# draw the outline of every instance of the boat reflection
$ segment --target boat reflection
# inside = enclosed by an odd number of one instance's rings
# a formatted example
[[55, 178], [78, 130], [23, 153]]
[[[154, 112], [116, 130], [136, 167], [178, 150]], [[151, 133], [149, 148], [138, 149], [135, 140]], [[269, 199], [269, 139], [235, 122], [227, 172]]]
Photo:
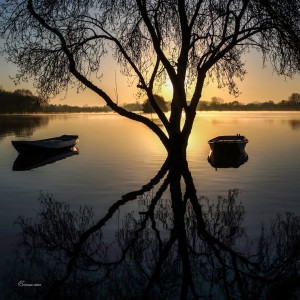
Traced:
[[219, 153], [212, 151], [211, 151], [208, 157], [208, 161], [211, 165], [211, 166], [217, 170], [219, 168], [238, 168], [246, 162], [248, 161], [248, 154], [245, 152], [229, 152]]
[[15, 161], [13, 165], [13, 171], [23, 171], [30, 170], [54, 163], [57, 161], [79, 154], [79, 150], [75, 147], [71, 148], [73, 149], [63, 151], [59, 151], [52, 153], [47, 153], [43, 152], [31, 154], [19, 154]]

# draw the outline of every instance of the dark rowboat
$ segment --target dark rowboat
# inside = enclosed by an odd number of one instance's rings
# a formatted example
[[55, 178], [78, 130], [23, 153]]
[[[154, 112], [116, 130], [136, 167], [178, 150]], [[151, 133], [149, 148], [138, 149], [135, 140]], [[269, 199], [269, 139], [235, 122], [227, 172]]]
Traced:
[[238, 134], [238, 135], [219, 136], [212, 139], [208, 141], [209, 144], [212, 151], [216, 153], [227, 153], [234, 152], [243, 153], [245, 150], [246, 144], [248, 143], [248, 139], [244, 136], [242, 136]]
[[44, 152], [53, 152], [67, 150], [72, 148], [77, 144], [79, 140], [77, 135], [61, 135], [63, 136], [46, 139], [33, 141], [12, 141], [12, 144], [19, 153], [23, 153]]

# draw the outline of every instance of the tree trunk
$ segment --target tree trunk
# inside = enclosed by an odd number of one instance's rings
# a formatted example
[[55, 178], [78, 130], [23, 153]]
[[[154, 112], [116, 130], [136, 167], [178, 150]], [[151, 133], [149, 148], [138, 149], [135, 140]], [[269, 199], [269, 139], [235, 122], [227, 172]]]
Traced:
[[170, 135], [170, 140], [169, 145], [167, 149], [168, 153], [168, 158], [170, 163], [172, 167], [174, 167], [179, 171], [183, 169], [181, 168], [185, 165], [186, 161], [187, 147], [188, 142], [187, 144], [188, 139], [181, 134], [183, 133], [176, 133], [171, 136]]

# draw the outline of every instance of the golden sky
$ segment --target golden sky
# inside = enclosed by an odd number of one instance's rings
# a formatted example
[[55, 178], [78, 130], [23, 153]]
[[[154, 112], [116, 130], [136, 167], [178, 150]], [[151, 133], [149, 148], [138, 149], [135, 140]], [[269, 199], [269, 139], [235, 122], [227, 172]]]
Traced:
[[[263, 67], [262, 59], [259, 53], [253, 51], [245, 57], [247, 73], [243, 82], [237, 81], [241, 94], [236, 98], [228, 93], [227, 89], [218, 89], [215, 83], [211, 83], [205, 86], [202, 95], [202, 100], [209, 100], [214, 96], [223, 98], [227, 102], [236, 100], [245, 103], [253, 102], [257, 101], [262, 102], [271, 100], [277, 102], [288, 98], [291, 93], [295, 92], [300, 93], [300, 74], [296, 75], [293, 79], [277, 76], [273, 71], [270, 65], [264, 68]], [[103, 76], [100, 87], [110, 95], [115, 100], [118, 95], [119, 103], [128, 103], [137, 101], [135, 84], [131, 88], [127, 78], [125, 78], [119, 73], [116, 65], [108, 58], [103, 64], [102, 70]], [[105, 105], [104, 101], [92, 92], [88, 90], [78, 93], [75, 89], [52, 100], [51, 103], [56, 104], [65, 104], [81, 106], [88, 105], [88, 106]], [[30, 82], [21, 84], [20, 86], [15, 86], [9, 76], [13, 77], [17, 70], [15, 66], [7, 62], [3, 56], [0, 56], [0, 87], [6, 90], [14, 90], [20, 88], [25, 88], [32, 89], [32, 83]], [[162, 88], [161, 93], [166, 100], [171, 100], [171, 91], [169, 86]], [[143, 98], [138, 101], [142, 102]]]

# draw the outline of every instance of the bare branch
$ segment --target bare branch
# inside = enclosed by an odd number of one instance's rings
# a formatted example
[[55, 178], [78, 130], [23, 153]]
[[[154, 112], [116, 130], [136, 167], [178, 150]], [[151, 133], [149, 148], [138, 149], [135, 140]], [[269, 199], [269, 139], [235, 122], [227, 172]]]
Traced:
[[147, 118], [128, 111], [114, 103], [112, 100], [104, 91], [97, 87], [91, 82], [87, 80], [88, 79], [78, 72], [74, 58], [68, 47], [66, 42], [62, 34], [56, 29], [48, 25], [34, 10], [32, 4], [32, 0], [28, 0], [28, 9], [33, 16], [47, 29], [56, 35], [59, 39], [61, 43], [62, 49], [68, 58], [70, 71], [78, 80], [90, 88], [94, 91], [106, 101], [107, 105], [117, 112], [121, 115], [125, 116], [133, 120], [135, 120], [144, 124], [147, 126], [157, 134], [165, 146], [167, 146], [168, 142], [167, 138], [160, 128], [154, 123]]

